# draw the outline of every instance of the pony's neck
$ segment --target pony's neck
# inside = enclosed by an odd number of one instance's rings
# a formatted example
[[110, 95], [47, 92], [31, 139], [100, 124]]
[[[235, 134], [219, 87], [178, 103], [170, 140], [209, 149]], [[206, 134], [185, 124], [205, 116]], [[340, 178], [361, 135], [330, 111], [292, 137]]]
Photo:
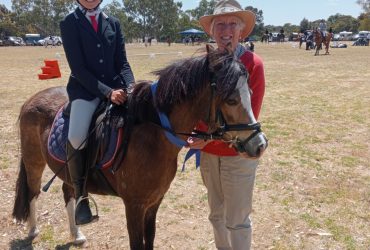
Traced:
[[177, 132], [181, 132], [190, 133], [194, 129], [196, 124], [201, 120], [206, 121], [209, 113], [211, 102], [210, 98], [211, 94], [210, 87], [206, 87], [201, 92], [195, 100], [191, 100], [175, 106], [172, 111], [170, 115], [170, 119], [172, 126], [173, 130]]

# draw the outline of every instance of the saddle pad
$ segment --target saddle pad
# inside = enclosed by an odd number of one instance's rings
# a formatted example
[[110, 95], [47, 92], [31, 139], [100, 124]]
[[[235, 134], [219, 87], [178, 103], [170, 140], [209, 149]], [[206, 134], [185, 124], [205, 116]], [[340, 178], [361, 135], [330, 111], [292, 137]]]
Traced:
[[[67, 158], [66, 151], [66, 145], [68, 136], [69, 121], [69, 117], [63, 114], [63, 106], [57, 113], [54, 119], [50, 133], [48, 139], [48, 152], [51, 157], [55, 160], [59, 162], [64, 164]], [[121, 143], [122, 137], [122, 128], [117, 130], [112, 128], [111, 133], [111, 137], [109, 141], [108, 150], [104, 154], [103, 158], [98, 164], [97, 162], [96, 168], [100, 169], [104, 169], [110, 167], [117, 152], [118, 147]]]

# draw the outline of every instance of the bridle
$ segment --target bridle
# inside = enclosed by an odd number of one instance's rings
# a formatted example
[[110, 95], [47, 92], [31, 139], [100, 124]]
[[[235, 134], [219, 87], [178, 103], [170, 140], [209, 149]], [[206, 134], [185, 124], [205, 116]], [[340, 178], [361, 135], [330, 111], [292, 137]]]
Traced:
[[[217, 90], [216, 80], [213, 76], [210, 85], [211, 89], [210, 102], [208, 116], [207, 121], [205, 121], [209, 128], [207, 132], [197, 130], [193, 130], [192, 134], [186, 133], [176, 133], [176, 134], [189, 136], [205, 140], [221, 140], [226, 143], [230, 143], [234, 144], [237, 148], [239, 152], [245, 152], [245, 149], [243, 145], [247, 143], [253, 138], [261, 132], [262, 132], [260, 123], [258, 122], [250, 124], [227, 124], [227, 123], [221, 110], [219, 107], [215, 110], [215, 114], [212, 120], [212, 115], [213, 107], [215, 107], [216, 98], [215, 94]], [[231, 138], [227, 138], [228, 132], [237, 131], [255, 131], [248, 137], [242, 141], [237, 137]], [[211, 132], [211, 127], [217, 124], [219, 125]]]

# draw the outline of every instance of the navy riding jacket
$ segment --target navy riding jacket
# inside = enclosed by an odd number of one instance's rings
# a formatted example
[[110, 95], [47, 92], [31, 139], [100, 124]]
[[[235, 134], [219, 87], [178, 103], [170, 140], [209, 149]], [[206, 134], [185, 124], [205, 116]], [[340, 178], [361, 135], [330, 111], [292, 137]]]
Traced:
[[134, 77], [130, 66], [127, 60], [123, 35], [120, 26], [119, 21], [113, 17], [109, 17], [101, 11], [98, 26], [98, 32], [95, 32], [91, 24], [78, 7], [74, 12], [66, 16], [60, 23], [61, 35], [66, 56], [68, 62], [71, 70], [71, 74], [67, 86], [67, 90], [70, 101], [77, 99], [91, 100], [97, 97], [104, 99], [108, 97], [113, 89], [117, 89], [127, 87], [134, 82]]

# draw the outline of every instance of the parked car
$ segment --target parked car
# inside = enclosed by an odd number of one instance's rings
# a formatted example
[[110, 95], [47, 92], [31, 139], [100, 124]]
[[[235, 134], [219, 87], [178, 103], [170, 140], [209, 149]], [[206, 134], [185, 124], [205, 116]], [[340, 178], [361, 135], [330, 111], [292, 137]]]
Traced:
[[39, 34], [25, 34], [25, 41], [26, 45], [32, 46], [37, 45], [37, 41], [41, 39], [41, 35]]
[[[54, 46], [58, 46], [62, 45], [62, 41], [61, 37], [57, 36], [49, 36], [39, 40], [37, 42], [38, 45], [43, 46], [50, 45]], [[45, 44], [46, 43], [48, 44]]]
[[340, 39], [340, 34], [334, 34], [333, 37], [333, 39], [331, 40], [335, 41], [339, 41]]
[[23, 39], [20, 40], [18, 37], [13, 36], [9, 36], [4, 39], [3, 44], [6, 46], [18, 46], [23, 45], [22, 43]]

